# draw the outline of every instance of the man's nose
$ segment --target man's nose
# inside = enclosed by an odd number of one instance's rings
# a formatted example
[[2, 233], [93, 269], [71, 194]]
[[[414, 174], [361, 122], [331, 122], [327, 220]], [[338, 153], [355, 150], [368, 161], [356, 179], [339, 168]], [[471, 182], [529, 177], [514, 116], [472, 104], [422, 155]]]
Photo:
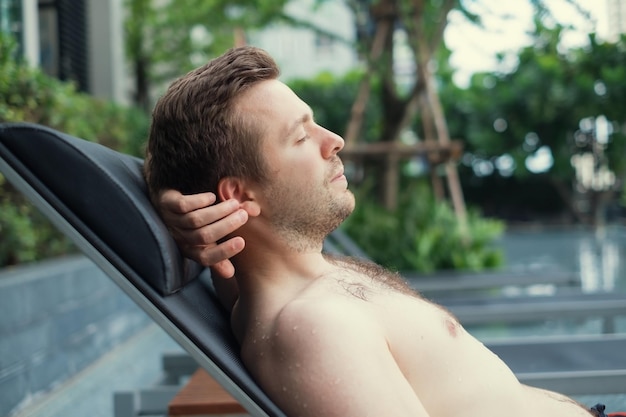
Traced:
[[324, 136], [323, 141], [323, 146], [322, 150], [324, 158], [328, 158], [333, 156], [337, 154], [343, 148], [345, 144], [344, 139], [340, 136], [322, 127]]

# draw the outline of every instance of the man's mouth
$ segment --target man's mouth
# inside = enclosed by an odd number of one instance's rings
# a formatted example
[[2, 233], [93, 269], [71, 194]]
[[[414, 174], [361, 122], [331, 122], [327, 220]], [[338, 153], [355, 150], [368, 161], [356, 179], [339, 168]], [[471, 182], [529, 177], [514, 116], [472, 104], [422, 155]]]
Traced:
[[346, 178], [344, 174], [344, 171], [343, 166], [338, 173], [332, 178], [331, 182], [334, 182], [340, 180], [346, 180]]
[[344, 174], [344, 168], [343, 164], [340, 159], [337, 156], [331, 163], [331, 169], [334, 168], [334, 174], [332, 174], [330, 182], [341, 181], [346, 181], [347, 183], [347, 180]]

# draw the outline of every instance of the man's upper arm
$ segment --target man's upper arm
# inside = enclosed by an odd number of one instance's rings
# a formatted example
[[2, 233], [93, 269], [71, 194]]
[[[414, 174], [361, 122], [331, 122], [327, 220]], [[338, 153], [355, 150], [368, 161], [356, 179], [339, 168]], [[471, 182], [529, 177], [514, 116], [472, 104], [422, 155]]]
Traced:
[[356, 417], [390, 415], [397, 417], [427, 417], [428, 415], [419, 399], [399, 368], [390, 351], [383, 331], [376, 320], [351, 304], [324, 302], [322, 306], [303, 303], [288, 306], [281, 314], [277, 322], [272, 358], [274, 375], [265, 375], [265, 380], [271, 384], [271, 395], [289, 415], [300, 416]]

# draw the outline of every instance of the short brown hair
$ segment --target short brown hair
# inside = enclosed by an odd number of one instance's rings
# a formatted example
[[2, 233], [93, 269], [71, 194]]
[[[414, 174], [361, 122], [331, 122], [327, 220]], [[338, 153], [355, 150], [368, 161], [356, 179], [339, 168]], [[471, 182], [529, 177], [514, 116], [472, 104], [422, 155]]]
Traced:
[[154, 109], [146, 153], [145, 174], [152, 199], [163, 189], [172, 188], [188, 194], [215, 190], [220, 179], [230, 176], [263, 180], [265, 175], [264, 160], [259, 150], [261, 133], [257, 121], [233, 111], [237, 98], [245, 91], [258, 82], [278, 78], [279, 70], [275, 62], [267, 52], [255, 47], [246, 46], [232, 49], [194, 70], [172, 83], [167, 91], [159, 100]]

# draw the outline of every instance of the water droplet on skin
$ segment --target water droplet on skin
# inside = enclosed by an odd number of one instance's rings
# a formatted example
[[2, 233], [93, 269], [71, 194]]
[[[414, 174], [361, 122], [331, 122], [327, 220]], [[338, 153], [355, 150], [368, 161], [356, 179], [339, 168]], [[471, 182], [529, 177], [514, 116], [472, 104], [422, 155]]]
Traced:
[[285, 386], [282, 387], [283, 392], [286, 392], [287, 391], [287, 387]]
[[292, 329], [294, 331], [298, 329], [298, 326], [296, 325], [294, 325]]
[[311, 332], [311, 334], [316, 334], [317, 332], [317, 330], [316, 329], [312, 329]]

